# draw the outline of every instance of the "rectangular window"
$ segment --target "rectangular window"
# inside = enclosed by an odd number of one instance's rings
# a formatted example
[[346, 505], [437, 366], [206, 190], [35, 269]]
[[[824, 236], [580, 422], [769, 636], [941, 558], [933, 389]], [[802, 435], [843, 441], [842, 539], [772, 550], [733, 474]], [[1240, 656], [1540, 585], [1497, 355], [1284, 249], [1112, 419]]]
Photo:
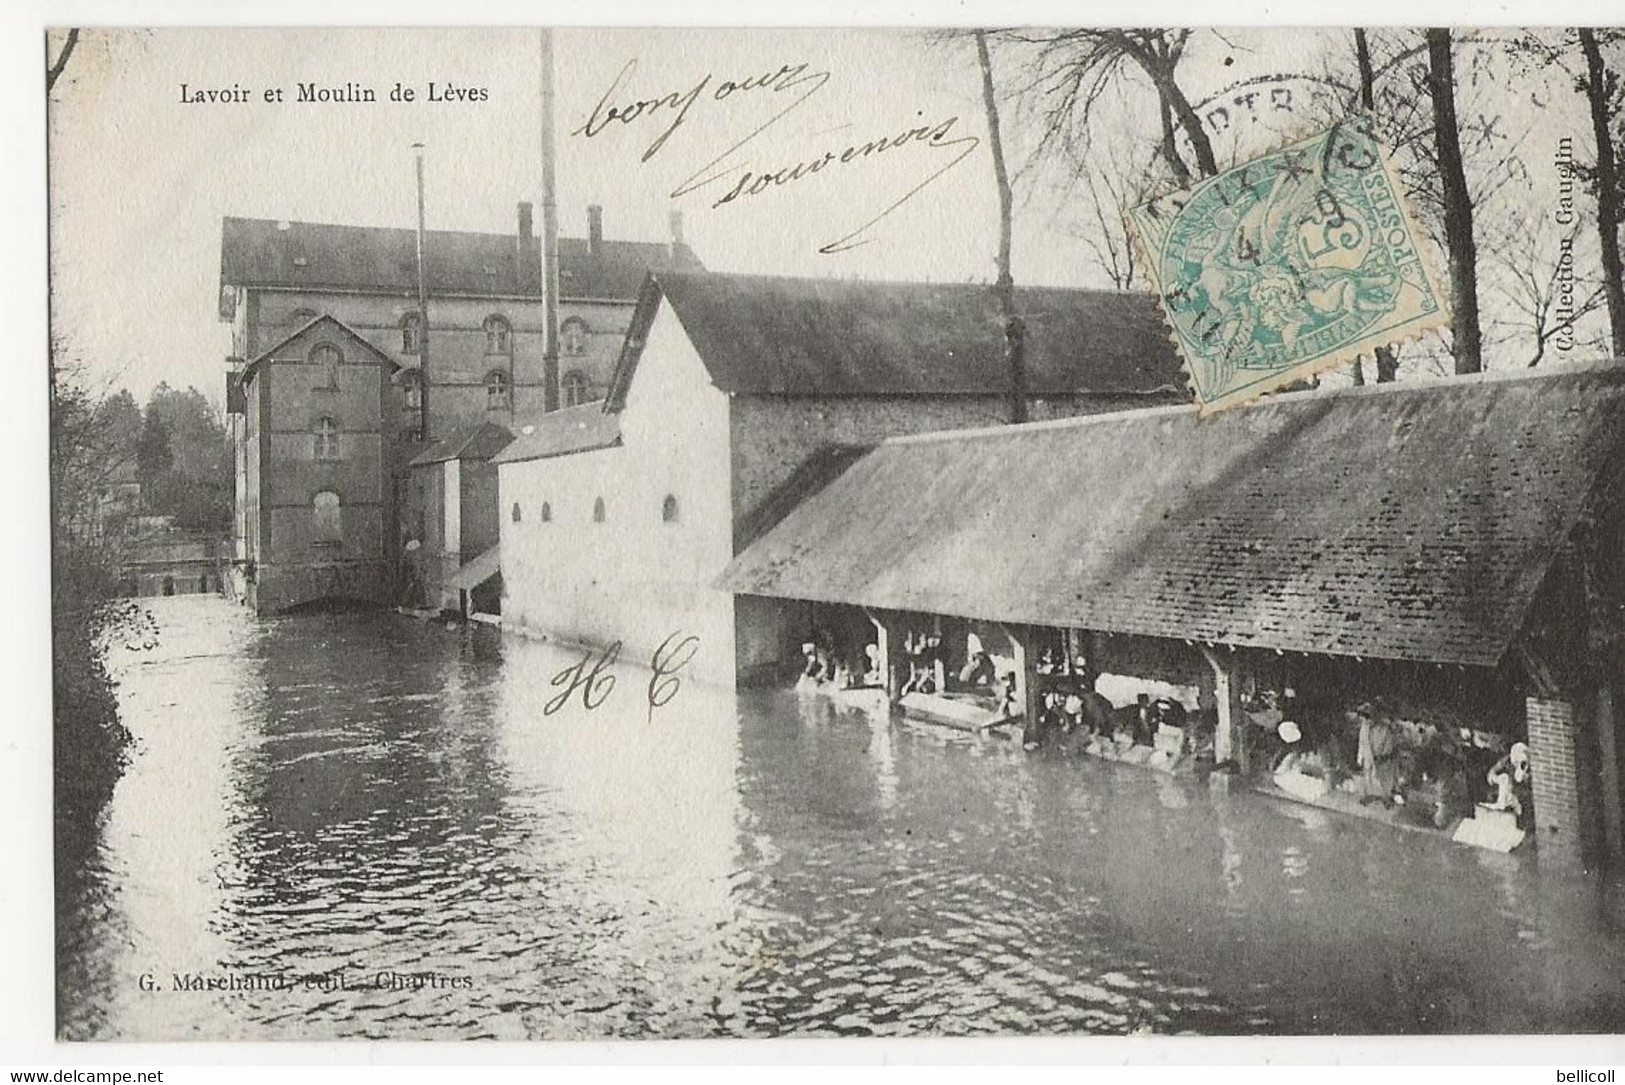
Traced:
[[421, 317], [415, 313], [411, 313], [404, 318], [401, 326], [403, 354], [417, 354], [421, 353], [422, 328]]
[[314, 429], [314, 455], [317, 460], [340, 460], [340, 437], [336, 421], [332, 417], [323, 416], [317, 420]]

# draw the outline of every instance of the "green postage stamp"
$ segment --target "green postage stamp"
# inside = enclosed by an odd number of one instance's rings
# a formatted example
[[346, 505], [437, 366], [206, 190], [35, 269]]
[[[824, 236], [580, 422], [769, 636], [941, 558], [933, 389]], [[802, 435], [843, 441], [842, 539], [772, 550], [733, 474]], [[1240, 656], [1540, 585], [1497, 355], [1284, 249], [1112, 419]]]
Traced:
[[1185, 360], [1202, 414], [1228, 407], [1448, 323], [1448, 306], [1418, 247], [1418, 235], [1395, 172], [1374, 137], [1368, 117], [1359, 114], [1319, 134], [1131, 209], [1126, 213]]

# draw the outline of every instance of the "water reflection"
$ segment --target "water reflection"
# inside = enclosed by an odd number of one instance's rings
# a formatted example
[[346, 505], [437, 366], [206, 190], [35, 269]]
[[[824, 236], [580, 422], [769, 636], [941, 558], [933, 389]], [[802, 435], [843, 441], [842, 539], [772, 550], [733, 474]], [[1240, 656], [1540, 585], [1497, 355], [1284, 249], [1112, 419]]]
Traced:
[[[74, 1038], [560, 1037], [1023, 1032], [1350, 1032], [1615, 1029], [1625, 1009], [1619, 887], [1542, 877], [1529, 862], [1129, 767], [1024, 754], [1014, 743], [912, 724], [793, 693], [725, 694], [687, 684], [670, 706], [650, 714], [638, 671], [626, 664], [603, 707], [543, 714], [555, 674], [577, 657], [552, 646], [383, 615], [312, 616], [257, 622], [215, 599], [159, 600], [165, 642], [155, 656], [120, 658], [124, 711], [140, 749], [112, 804], [99, 856], [63, 924], [62, 1034]], [[292, 989], [148, 993], [138, 977], [281, 975]]]

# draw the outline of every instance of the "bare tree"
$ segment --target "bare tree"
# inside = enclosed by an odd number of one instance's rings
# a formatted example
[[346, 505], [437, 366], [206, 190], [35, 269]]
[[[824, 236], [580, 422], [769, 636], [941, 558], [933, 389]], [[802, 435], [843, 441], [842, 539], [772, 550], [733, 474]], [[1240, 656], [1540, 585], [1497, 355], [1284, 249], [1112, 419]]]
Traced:
[[1068, 231], [1084, 243], [1092, 260], [1116, 290], [1131, 290], [1138, 281], [1140, 270], [1136, 251], [1122, 211], [1136, 195], [1122, 179], [1132, 172], [1119, 168], [1115, 160], [1109, 160], [1106, 166], [1086, 166], [1078, 180], [1087, 205], [1084, 227]]
[[1477, 258], [1473, 229], [1473, 205], [1464, 170], [1456, 112], [1453, 43], [1448, 28], [1431, 28], [1426, 32], [1429, 60], [1429, 90], [1433, 107], [1435, 141], [1444, 209], [1445, 237], [1450, 269], [1453, 319], [1452, 348], [1458, 375], [1482, 371], [1482, 348], [1477, 290]]
[[[1211, 142], [1204, 126], [1177, 79], [1177, 69], [1192, 31], [1188, 29], [1131, 31], [1101, 31], [1107, 43], [1120, 49], [1138, 64], [1156, 87], [1164, 115], [1176, 120], [1192, 148], [1200, 176], [1213, 176], [1219, 172]], [[1178, 157], [1171, 138], [1164, 138], [1167, 156]]]
[[1003, 323], [1009, 383], [1010, 421], [1015, 424], [1027, 421], [1027, 402], [1024, 357], [1024, 326], [1016, 307], [1011, 260], [1013, 222], [1013, 193], [1005, 158], [991, 56], [986, 31], [976, 30], [974, 36], [980, 69], [985, 112], [1000, 208], [1000, 226], [995, 293]]
[[[1183, 186], [1196, 177], [1211, 176], [1219, 172], [1211, 139], [1178, 78], [1178, 70], [1195, 30], [1174, 28], [1122, 29], [1075, 28], [1060, 30], [1009, 30], [996, 32], [1000, 38], [1037, 47], [1032, 66], [1033, 78], [1017, 92], [1040, 105], [1040, 154], [1066, 150], [1076, 162], [1082, 160], [1088, 149], [1092, 113], [1127, 70], [1137, 70], [1148, 80], [1157, 96], [1161, 126], [1158, 150], [1175, 180]], [[1181, 148], [1177, 137], [1182, 136], [1195, 160], [1194, 170]]]
[[[1433, 32], [1361, 30], [1355, 34], [1353, 57], [1359, 107], [1370, 110], [1379, 138], [1393, 158], [1420, 225], [1443, 254], [1449, 273], [1456, 327], [1440, 334], [1451, 355], [1450, 371], [1469, 372], [1483, 368], [1484, 353], [1479, 306], [1480, 250], [1497, 248], [1499, 234], [1517, 229], [1533, 179], [1521, 151], [1542, 121], [1538, 109], [1505, 114], [1485, 102], [1485, 92], [1506, 84], [1511, 74], [1501, 69], [1508, 50], [1488, 47], [1506, 44], [1494, 31], [1454, 37], [1447, 30]], [[1396, 355], [1378, 358], [1378, 380], [1392, 379], [1398, 369]], [[1466, 351], [1478, 360], [1468, 368], [1457, 363]], [[1415, 357], [1428, 360], [1432, 350], [1422, 345]], [[1470, 246], [1471, 258], [1464, 260], [1464, 242]]]
[[1503, 242], [1490, 250], [1490, 263], [1498, 272], [1495, 290], [1505, 303], [1487, 323], [1498, 344], [1532, 339], [1533, 351], [1524, 365], [1533, 368], [1543, 362], [1550, 344], [1560, 336], [1571, 332], [1584, 317], [1603, 308], [1605, 292], [1602, 281], [1575, 276], [1573, 253], [1584, 223], [1577, 218], [1566, 235], [1560, 239], [1555, 255], [1537, 256], [1538, 233], [1526, 219], [1522, 233], [1508, 235]]
[[1597, 208], [1597, 222], [1603, 271], [1603, 284], [1610, 324], [1612, 352], [1615, 358], [1625, 358], [1625, 283], [1622, 278], [1619, 230], [1625, 194], [1617, 168], [1612, 122], [1619, 116], [1619, 76], [1604, 65], [1596, 30], [1579, 28], [1578, 38], [1586, 63], [1586, 73], [1579, 82], [1588, 100], [1596, 144], [1595, 184]]
[[[1364, 28], [1355, 28], [1354, 37], [1359, 78], [1359, 98], [1361, 108], [1369, 113], [1375, 110], [1375, 73], [1372, 62], [1367, 33]], [[1376, 381], [1380, 383], [1393, 381], [1397, 375], [1398, 365], [1394, 349], [1388, 345], [1375, 348]], [[1357, 358], [1353, 369], [1354, 383], [1359, 384], [1364, 383], [1363, 367]]]

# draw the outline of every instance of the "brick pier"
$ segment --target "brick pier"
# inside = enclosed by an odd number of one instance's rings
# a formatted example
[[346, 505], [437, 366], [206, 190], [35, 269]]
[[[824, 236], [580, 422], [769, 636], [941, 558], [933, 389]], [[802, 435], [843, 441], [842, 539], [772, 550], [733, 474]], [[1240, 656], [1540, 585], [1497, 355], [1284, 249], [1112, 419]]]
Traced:
[[1541, 862], [1579, 870], [1584, 864], [1584, 839], [1582, 813], [1582, 747], [1579, 714], [1572, 700], [1549, 697], [1528, 697], [1525, 702], [1532, 777], [1534, 833]]

